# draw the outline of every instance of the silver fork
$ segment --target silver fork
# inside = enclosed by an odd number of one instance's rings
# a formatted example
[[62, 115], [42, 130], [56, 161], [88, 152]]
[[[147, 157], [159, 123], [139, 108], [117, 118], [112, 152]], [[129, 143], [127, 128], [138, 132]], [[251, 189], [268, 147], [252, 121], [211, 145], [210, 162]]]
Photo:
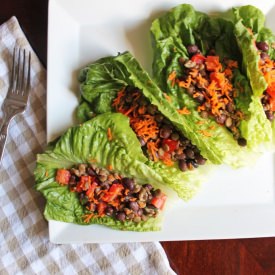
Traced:
[[3, 116], [3, 121], [2, 125], [0, 129], [0, 162], [1, 162], [7, 138], [8, 130], [10, 122], [16, 115], [24, 112], [26, 108], [28, 100], [30, 87], [30, 72], [31, 56], [30, 51], [27, 55], [25, 50], [18, 49], [14, 48], [13, 55], [13, 59], [11, 77], [8, 92], [2, 106]]

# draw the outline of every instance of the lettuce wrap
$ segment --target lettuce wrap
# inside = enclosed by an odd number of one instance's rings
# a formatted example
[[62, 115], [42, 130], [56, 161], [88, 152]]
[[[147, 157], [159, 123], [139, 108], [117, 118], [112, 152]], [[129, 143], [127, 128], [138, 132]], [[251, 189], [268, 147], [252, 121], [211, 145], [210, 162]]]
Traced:
[[[76, 192], [69, 192], [68, 185], [64, 186], [59, 184], [56, 176], [58, 169], [69, 169], [73, 167], [77, 164], [91, 164], [95, 163], [99, 167], [110, 169], [115, 172], [126, 177], [134, 178], [138, 184], [151, 183], [155, 188], [159, 188], [172, 200], [177, 197], [173, 192], [163, 184], [163, 178], [151, 167], [147, 164], [147, 160], [140, 149], [139, 142], [129, 126], [129, 122], [126, 116], [119, 114], [106, 113], [86, 122], [79, 126], [73, 127], [68, 130], [56, 141], [50, 144], [48, 149], [44, 153], [37, 156], [37, 165], [34, 173], [36, 182], [35, 186], [36, 190], [42, 192], [47, 201], [44, 213], [46, 220], [56, 220], [70, 223], [83, 224], [102, 224], [116, 229], [136, 231], [150, 231], [159, 230], [161, 223], [161, 214], [156, 218], [150, 218], [146, 221], [137, 222], [127, 221], [122, 222], [108, 216], [101, 217], [95, 216], [85, 222], [83, 218], [89, 212], [80, 202]], [[112, 133], [112, 141], [108, 136], [108, 128]], [[191, 185], [185, 188], [191, 192]]]
[[[259, 145], [263, 143], [269, 143], [271, 139], [271, 129], [266, 120], [259, 98], [253, 94], [248, 80], [241, 72], [242, 57], [234, 33], [234, 25], [231, 21], [216, 17], [211, 17], [203, 13], [194, 10], [192, 6], [187, 4], [183, 4], [174, 8], [153, 22], [151, 27], [152, 41], [154, 53], [153, 64], [153, 73], [155, 81], [165, 93], [169, 95], [174, 108], [180, 110], [186, 107], [191, 114], [181, 116], [182, 124], [188, 124], [189, 137], [196, 137], [196, 141], [202, 141], [206, 143], [194, 143], [200, 148], [212, 150], [216, 156], [207, 156], [213, 163], [225, 163], [237, 168], [246, 163], [246, 155], [259, 150]], [[228, 94], [222, 96], [223, 101], [220, 108], [215, 91], [220, 90], [221, 75], [231, 87], [231, 97], [229, 101], [234, 103], [233, 116], [240, 115], [232, 125], [232, 119], [226, 115], [231, 112], [227, 104], [228, 100]], [[202, 77], [202, 73], [192, 69], [194, 62], [196, 66], [203, 65], [199, 70], [208, 71], [209, 75]], [[207, 97], [206, 91], [213, 90], [212, 83], [217, 87], [211, 98]], [[210, 115], [205, 111], [206, 105], [208, 109], [214, 105]], [[199, 78], [205, 82], [199, 86], [195, 83]], [[189, 87], [197, 89], [195, 93]], [[187, 68], [189, 75], [184, 75]], [[197, 75], [195, 80], [192, 73]], [[211, 59], [214, 65], [210, 66]], [[246, 145], [244, 149], [240, 147]]]
[[[150, 103], [151, 107], [157, 107], [163, 117], [171, 119], [167, 122], [176, 127], [177, 131], [188, 132], [189, 125], [182, 123], [181, 117], [177, 111], [171, 106], [163, 94], [153, 82], [148, 75], [128, 51], [115, 57], [109, 57], [103, 58], [86, 67], [81, 70], [79, 77], [82, 101], [77, 111], [78, 117], [81, 121], [85, 121], [94, 116], [111, 111], [115, 113], [120, 111], [115, 109], [114, 102], [119, 98], [121, 98], [121, 94], [127, 91], [127, 95], [138, 95], [143, 100]], [[159, 181], [174, 190], [180, 198], [187, 200], [191, 198], [197, 191], [201, 182], [205, 179], [206, 171], [209, 171], [209, 165], [201, 166], [197, 169], [195, 169], [199, 164], [193, 161], [180, 168], [175, 162], [169, 161], [169, 163], [156, 160], [157, 153], [153, 153], [148, 156], [145, 151], [152, 153], [140, 143], [138, 148], [143, 151], [146, 158], [146, 164], [158, 174], [160, 178]], [[192, 152], [186, 152], [196, 155], [199, 159], [199, 163], [205, 160], [202, 156], [206, 153], [214, 159], [216, 153], [209, 149], [201, 151], [202, 157], [196, 148], [196, 153]], [[174, 146], [173, 150], [176, 150], [176, 144], [179, 142], [171, 139], [164, 139], [167, 143], [164, 147], [170, 146], [169, 149]], [[192, 144], [184, 137], [184, 141], [193, 149], [196, 146]], [[129, 114], [133, 103], [130, 97], [129, 109]], [[133, 91], [129, 91], [129, 87], [134, 87]], [[203, 144], [204, 140], [196, 142]], [[167, 156], [167, 151], [162, 153]], [[144, 115], [150, 118], [151, 115]], [[132, 134], [137, 133], [133, 130]], [[141, 138], [138, 134], [136, 137]], [[192, 143], [195, 143], [193, 139]]]
[[266, 113], [266, 117], [270, 121], [273, 133], [273, 142], [275, 145], [275, 122], [274, 118], [275, 112], [275, 70], [274, 66], [275, 58], [275, 37], [271, 30], [265, 27], [265, 16], [259, 9], [250, 5], [237, 8], [233, 8], [233, 14], [235, 26], [234, 32], [237, 38], [238, 44], [243, 56], [243, 67], [249, 79], [254, 95], [261, 98], [262, 104]]

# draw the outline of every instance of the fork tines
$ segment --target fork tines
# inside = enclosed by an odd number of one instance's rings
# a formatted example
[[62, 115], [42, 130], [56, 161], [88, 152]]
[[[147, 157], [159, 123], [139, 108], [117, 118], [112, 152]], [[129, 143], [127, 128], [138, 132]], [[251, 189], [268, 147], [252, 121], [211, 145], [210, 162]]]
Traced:
[[[14, 48], [13, 55], [13, 62], [12, 67], [11, 82], [10, 92], [13, 94], [17, 94], [23, 96], [27, 95], [28, 89], [29, 91], [30, 79], [30, 72], [31, 54], [29, 51], [27, 54], [25, 49], [23, 49], [23, 50], [19, 48]], [[28, 59], [27, 63], [26, 59]]]

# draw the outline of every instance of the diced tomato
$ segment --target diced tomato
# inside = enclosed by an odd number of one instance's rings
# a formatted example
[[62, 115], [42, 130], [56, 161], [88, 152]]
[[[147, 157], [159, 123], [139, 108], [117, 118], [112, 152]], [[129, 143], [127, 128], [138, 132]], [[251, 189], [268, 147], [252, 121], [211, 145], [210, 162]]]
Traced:
[[151, 201], [151, 204], [155, 206], [157, 208], [161, 210], [163, 210], [163, 208], [165, 204], [167, 197], [164, 193], [162, 193], [156, 197], [153, 197]]
[[192, 56], [191, 60], [196, 63], [199, 64], [201, 64], [205, 62], [206, 58], [206, 57], [200, 54], [196, 54]]
[[96, 182], [93, 182], [90, 186], [88, 190], [86, 192], [87, 197], [91, 199], [94, 197], [94, 192], [96, 188], [98, 185]]
[[169, 150], [168, 153], [171, 153], [177, 149], [179, 145], [179, 142], [171, 139], [163, 139], [162, 143], [163, 145], [165, 144], [169, 146]]
[[113, 185], [109, 188], [108, 192], [106, 192], [102, 198], [102, 200], [106, 202], [110, 202], [116, 199], [116, 198], [120, 193], [121, 195], [121, 192], [124, 188], [122, 184], [111, 184]]
[[104, 213], [107, 206], [107, 203], [100, 201], [97, 205], [97, 211], [99, 216], [103, 216], [106, 214]]
[[272, 98], [273, 99], [275, 100], [275, 82], [273, 82], [271, 86], [270, 84], [269, 86], [266, 91], [267, 91], [267, 92]]
[[275, 109], [275, 82], [274, 82], [270, 85], [269, 86], [266, 91], [270, 96], [271, 98], [270, 97], [270, 102], [269, 102], [271, 107], [271, 111], [273, 111], [274, 113]]
[[221, 65], [219, 61], [219, 56], [207, 56], [205, 61], [206, 67], [208, 71], [219, 71], [217, 70], [221, 69]]
[[56, 178], [55, 178], [58, 183], [63, 185], [67, 185], [69, 183], [70, 177], [71, 176], [70, 171], [69, 171], [65, 169], [58, 169], [57, 171]]

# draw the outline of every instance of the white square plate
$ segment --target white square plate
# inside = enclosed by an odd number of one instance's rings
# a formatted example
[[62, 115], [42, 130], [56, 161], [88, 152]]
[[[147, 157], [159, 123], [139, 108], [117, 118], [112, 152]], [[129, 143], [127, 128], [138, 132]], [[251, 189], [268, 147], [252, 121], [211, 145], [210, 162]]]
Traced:
[[[50, 0], [49, 7], [48, 49], [47, 140], [52, 140], [74, 124], [75, 109], [78, 103], [78, 91], [77, 76], [80, 68], [104, 56], [113, 55], [128, 50], [132, 52], [146, 70], [151, 71], [152, 53], [149, 30], [152, 20], [183, 1], [175, 0], [157, 0], [153, 1], [145, 0], [134, 1], [120, 0], [113, 1], [103, 0]], [[275, 206], [274, 191], [275, 175], [274, 164], [275, 158], [274, 154], [267, 154], [260, 159], [255, 166], [234, 171], [226, 167], [220, 167], [213, 177], [203, 185], [198, 195], [188, 203], [180, 202], [174, 207], [166, 211], [163, 228], [160, 232], [146, 232], [142, 233], [117, 231], [99, 225], [83, 226], [53, 221], [49, 222], [50, 240], [55, 243], [81, 243], [154, 241], [237, 238], [275, 236]], [[259, 7], [267, 15], [267, 25], [275, 31], [275, 5], [272, 1], [244, 0], [236, 0], [226, 1], [214, 0], [204, 1], [194, 0], [185, 2], [193, 5], [197, 10], [207, 12], [224, 11], [234, 6], [251, 4]]]

